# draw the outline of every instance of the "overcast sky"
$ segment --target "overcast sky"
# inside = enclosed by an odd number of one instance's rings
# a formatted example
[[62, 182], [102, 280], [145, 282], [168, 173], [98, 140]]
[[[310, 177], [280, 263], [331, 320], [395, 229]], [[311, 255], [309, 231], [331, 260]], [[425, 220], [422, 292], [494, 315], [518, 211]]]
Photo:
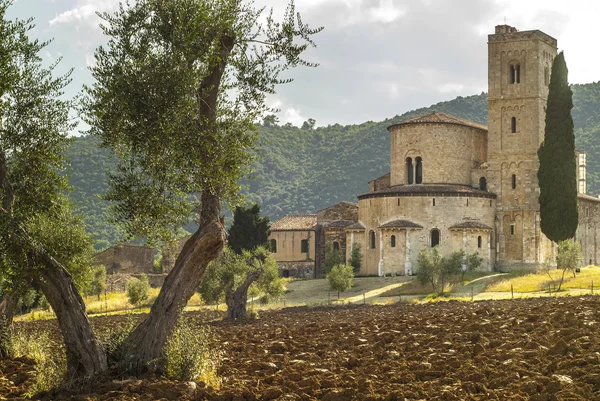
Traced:
[[[307, 118], [315, 118], [317, 125], [361, 123], [370, 120], [377, 121], [459, 96], [466, 96], [487, 91], [487, 34], [493, 33], [495, 25], [506, 23], [520, 30], [540, 29], [558, 40], [559, 50], [565, 50], [570, 83], [587, 83], [600, 80], [600, 59], [599, 44], [593, 40], [600, 37], [600, 2], [595, 0], [296, 0], [296, 8], [302, 15], [303, 21], [313, 27], [324, 26], [325, 30], [314, 38], [318, 47], [307, 52], [306, 58], [321, 65], [316, 69], [299, 68], [291, 72], [294, 82], [279, 87], [277, 94], [268, 101], [282, 110], [278, 115], [282, 123], [289, 122], [300, 126]], [[63, 69], [74, 68], [73, 82], [67, 94], [72, 95], [80, 91], [83, 84], [92, 82], [87, 66], [94, 62], [93, 50], [104, 42], [95, 11], [112, 11], [118, 6], [119, 0], [16, 0], [9, 10], [9, 17], [27, 18], [33, 15], [37, 26], [33, 34], [41, 39], [55, 38], [43, 56], [49, 61], [63, 55]], [[287, 0], [254, 0], [257, 6], [273, 6], [277, 15], [284, 11]]]

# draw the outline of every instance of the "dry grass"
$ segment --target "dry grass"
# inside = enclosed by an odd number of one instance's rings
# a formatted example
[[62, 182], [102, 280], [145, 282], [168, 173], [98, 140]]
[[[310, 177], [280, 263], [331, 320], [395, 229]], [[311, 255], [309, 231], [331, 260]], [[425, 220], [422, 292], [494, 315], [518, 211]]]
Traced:
[[[337, 292], [329, 290], [329, 282], [325, 279], [312, 279], [310, 280], [298, 280], [289, 282], [286, 286], [287, 291], [284, 297], [286, 306], [311, 305], [326, 304], [330, 301], [337, 301]], [[375, 298], [380, 297], [382, 293], [393, 290], [411, 280], [413, 278], [402, 276], [394, 277], [359, 277], [354, 279], [352, 288], [340, 294], [340, 300], [344, 302], [355, 302], [362, 301], [364, 293], [365, 302]], [[277, 304], [281, 305], [284, 300], [280, 300]]]
[[[489, 286], [484, 290], [487, 292], [510, 292], [512, 287], [514, 292], [525, 293], [530, 293], [540, 291], [547, 291], [549, 284], [554, 288], [558, 285], [563, 270], [551, 270], [550, 276], [546, 273], [530, 273], [518, 275], [518, 273], [512, 273], [501, 280]], [[580, 289], [583, 290], [591, 290], [591, 283], [594, 282], [594, 285], [600, 293], [600, 267], [594, 266], [581, 267], [581, 272], [576, 274], [575, 279], [571, 273], [567, 272], [561, 289], [568, 290]]]

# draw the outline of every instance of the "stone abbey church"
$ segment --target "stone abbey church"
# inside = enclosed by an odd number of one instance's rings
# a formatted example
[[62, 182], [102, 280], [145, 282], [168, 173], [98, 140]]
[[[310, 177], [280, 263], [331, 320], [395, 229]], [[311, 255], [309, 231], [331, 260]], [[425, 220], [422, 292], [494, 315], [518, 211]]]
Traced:
[[[325, 243], [329, 241], [349, 258], [353, 244], [360, 244], [364, 256], [361, 275], [415, 274], [420, 249], [439, 245], [445, 255], [463, 247], [469, 253], [478, 252], [484, 260], [484, 269], [504, 271], [517, 268], [533, 268], [554, 255], [555, 245], [541, 232], [540, 224], [537, 150], [544, 138], [546, 105], [552, 62], [557, 53], [557, 40], [538, 30], [520, 31], [508, 25], [498, 25], [488, 39], [488, 127], [438, 112], [403, 121], [387, 128], [390, 134], [390, 172], [370, 182], [369, 192], [358, 195], [358, 205], [344, 202], [313, 214], [286, 216], [273, 224], [270, 240], [283, 275], [322, 277]], [[585, 264], [598, 264], [600, 257], [600, 199], [586, 194], [586, 159], [584, 153], [577, 153], [579, 225], [575, 238], [581, 243]]]

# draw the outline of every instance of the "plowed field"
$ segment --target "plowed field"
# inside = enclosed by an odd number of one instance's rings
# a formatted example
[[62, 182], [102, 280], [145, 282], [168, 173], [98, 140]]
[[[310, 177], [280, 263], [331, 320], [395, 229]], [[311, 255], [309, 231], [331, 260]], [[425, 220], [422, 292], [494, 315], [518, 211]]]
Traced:
[[[259, 320], [248, 322], [212, 322], [215, 345], [221, 348], [224, 356], [220, 370], [224, 385], [218, 390], [199, 385], [193, 396], [188, 395], [186, 383], [169, 382], [163, 379], [129, 380], [107, 378], [103, 383], [73, 391], [46, 396], [47, 399], [188, 399], [232, 401], [253, 400], [513, 400], [600, 400], [600, 296], [555, 298], [467, 303], [452, 302], [432, 304], [309, 309], [302, 308], [262, 313]], [[95, 320], [96, 325], [103, 326], [118, 318]], [[24, 369], [27, 363], [17, 361]]]

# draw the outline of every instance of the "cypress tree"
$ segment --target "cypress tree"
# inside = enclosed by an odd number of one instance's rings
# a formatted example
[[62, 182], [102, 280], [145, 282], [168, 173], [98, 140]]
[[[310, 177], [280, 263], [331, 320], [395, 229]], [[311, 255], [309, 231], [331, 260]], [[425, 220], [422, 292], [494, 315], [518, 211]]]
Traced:
[[228, 240], [229, 246], [236, 254], [241, 254], [243, 250], [251, 251], [260, 246], [267, 246], [270, 223], [268, 217], [260, 217], [260, 207], [257, 203], [247, 208], [243, 207], [236, 207], [234, 211], [232, 226], [230, 227]]
[[539, 202], [540, 206], [541, 230], [550, 240], [557, 242], [574, 237], [578, 223], [577, 189], [576, 176], [576, 164], [573, 120], [571, 114], [572, 104], [572, 92], [568, 84], [568, 71], [562, 51], [554, 60], [552, 68], [546, 111], [544, 140], [538, 151], [539, 163], [538, 178], [540, 190]]

